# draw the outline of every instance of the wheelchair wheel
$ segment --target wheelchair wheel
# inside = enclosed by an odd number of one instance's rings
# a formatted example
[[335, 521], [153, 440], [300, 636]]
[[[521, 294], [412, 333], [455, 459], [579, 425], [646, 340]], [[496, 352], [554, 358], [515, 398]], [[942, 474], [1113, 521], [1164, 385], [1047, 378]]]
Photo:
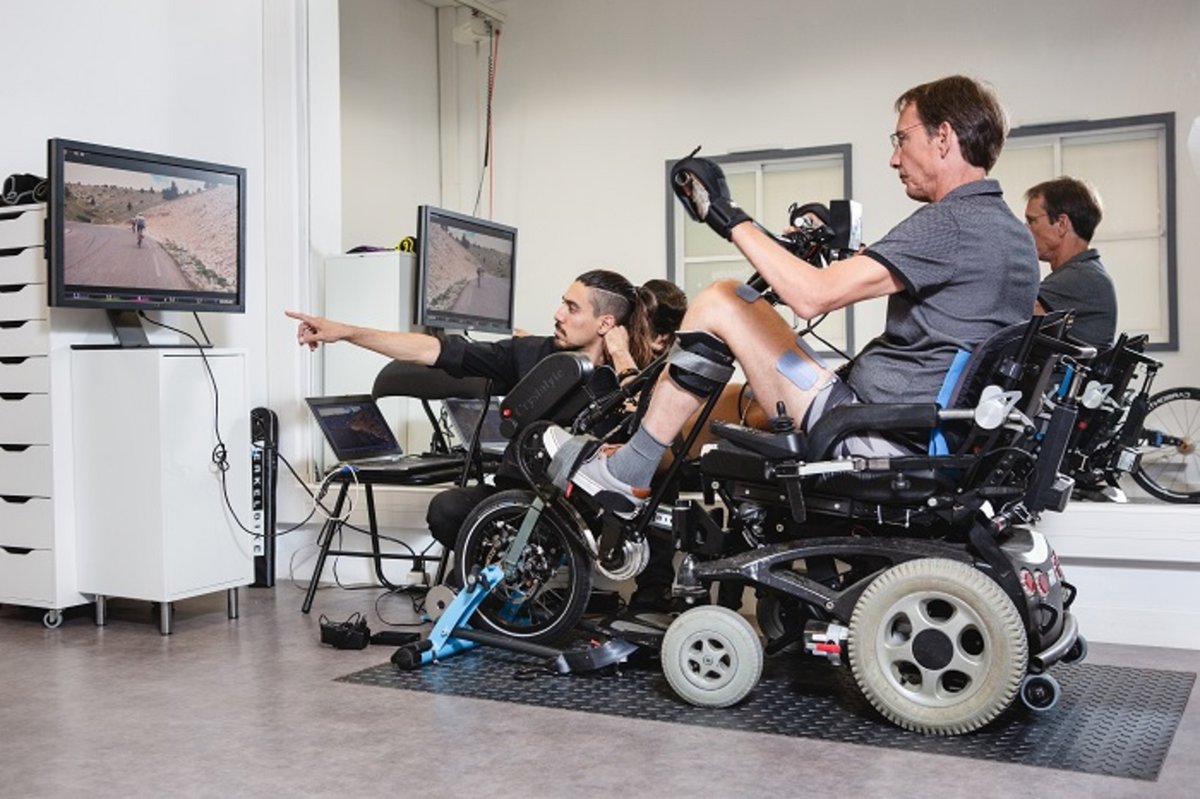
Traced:
[[1200, 503], [1200, 455], [1195, 447], [1200, 434], [1200, 388], [1182, 387], [1159, 392], [1150, 398], [1139, 444], [1142, 449], [1142, 457], [1132, 476], [1139, 485], [1151, 495], [1161, 500], [1176, 503]]
[[957, 561], [929, 558], [907, 561], [887, 570], [872, 582], [860, 597], [850, 619], [849, 658], [853, 675], [864, 695], [884, 716], [899, 726], [923, 733], [949, 735], [967, 732], [985, 725], [1007, 708], [1017, 696], [1027, 669], [1028, 647], [1026, 632], [1019, 613], [1001, 587], [981, 571]]
[[668, 628], [663, 640], [660, 657], [664, 674], [676, 694], [693, 705], [717, 708], [727, 707], [744, 699], [759, 681], [763, 666], [763, 649], [758, 637], [749, 622], [737, 613], [724, 607], [711, 605], [694, 608], [680, 615]]
[[[548, 506], [542, 512], [518, 561], [515, 574], [497, 585], [471, 618], [471, 626], [531, 642], [546, 643], [560, 639], [572, 629], [581, 618], [591, 591], [591, 560], [570, 526], [573, 522], [559, 506]], [[474, 509], [461, 527], [455, 552], [456, 568], [462, 585], [473, 568], [501, 562], [534, 500], [533, 493], [522, 490], [508, 490], [490, 497]]]

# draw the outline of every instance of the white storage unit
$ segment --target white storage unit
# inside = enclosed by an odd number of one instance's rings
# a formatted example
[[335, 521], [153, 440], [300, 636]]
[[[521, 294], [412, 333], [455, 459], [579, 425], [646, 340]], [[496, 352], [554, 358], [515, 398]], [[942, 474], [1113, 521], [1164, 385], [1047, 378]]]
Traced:
[[[251, 527], [250, 478], [250, 428], [244, 351], [209, 350], [205, 354], [218, 390], [216, 398], [202, 356], [194, 349], [79, 349], [72, 351], [73, 406], [79, 586], [88, 593], [162, 602], [161, 632], [170, 633], [168, 602], [228, 589], [231, 617], [236, 617], [236, 588], [254, 582], [252, 536], [238, 524]], [[225, 446], [228, 466], [223, 479], [212, 459], [217, 429]]]
[[61, 610], [90, 601], [77, 590], [75, 567], [75, 535], [71, 503], [70, 402], [65, 348], [58, 347], [51, 332], [44, 247], [45, 206], [39, 205], [0, 208], [0, 602], [48, 609], [44, 623], [52, 628], [62, 622]]

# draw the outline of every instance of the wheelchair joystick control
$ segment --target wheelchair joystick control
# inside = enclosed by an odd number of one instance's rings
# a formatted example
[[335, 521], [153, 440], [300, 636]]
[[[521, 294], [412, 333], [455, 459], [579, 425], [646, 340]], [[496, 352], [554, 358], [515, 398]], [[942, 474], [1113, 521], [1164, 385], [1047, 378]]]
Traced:
[[771, 427], [773, 432], [778, 433], [788, 433], [794, 431], [795, 427], [794, 419], [787, 413], [786, 406], [783, 401], [776, 402], [776, 415], [771, 421]]

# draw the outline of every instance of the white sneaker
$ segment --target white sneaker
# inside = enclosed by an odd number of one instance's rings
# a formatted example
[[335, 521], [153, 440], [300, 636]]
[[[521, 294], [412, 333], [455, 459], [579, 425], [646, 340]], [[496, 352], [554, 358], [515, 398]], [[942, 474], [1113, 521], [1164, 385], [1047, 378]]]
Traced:
[[[628, 519], [634, 517], [648, 499], [651, 492], [649, 488], [634, 487], [612, 476], [607, 465], [609, 455], [617, 448], [607, 450], [601, 449], [577, 467], [569, 477], [568, 497], [572, 487], [577, 488], [592, 497], [597, 504], [621, 518]], [[543, 443], [548, 453], [552, 458], [572, 436], [568, 430], [552, 425], [543, 435]]]

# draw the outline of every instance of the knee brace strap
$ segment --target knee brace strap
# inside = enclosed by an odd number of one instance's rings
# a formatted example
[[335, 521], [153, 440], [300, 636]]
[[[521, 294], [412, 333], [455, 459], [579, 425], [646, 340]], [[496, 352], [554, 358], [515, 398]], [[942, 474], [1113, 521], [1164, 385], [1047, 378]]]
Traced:
[[733, 374], [733, 356], [727, 345], [718, 337], [703, 331], [683, 331], [678, 334], [668, 357], [669, 373], [672, 380], [683, 389], [701, 398], [707, 397], [724, 386]]

